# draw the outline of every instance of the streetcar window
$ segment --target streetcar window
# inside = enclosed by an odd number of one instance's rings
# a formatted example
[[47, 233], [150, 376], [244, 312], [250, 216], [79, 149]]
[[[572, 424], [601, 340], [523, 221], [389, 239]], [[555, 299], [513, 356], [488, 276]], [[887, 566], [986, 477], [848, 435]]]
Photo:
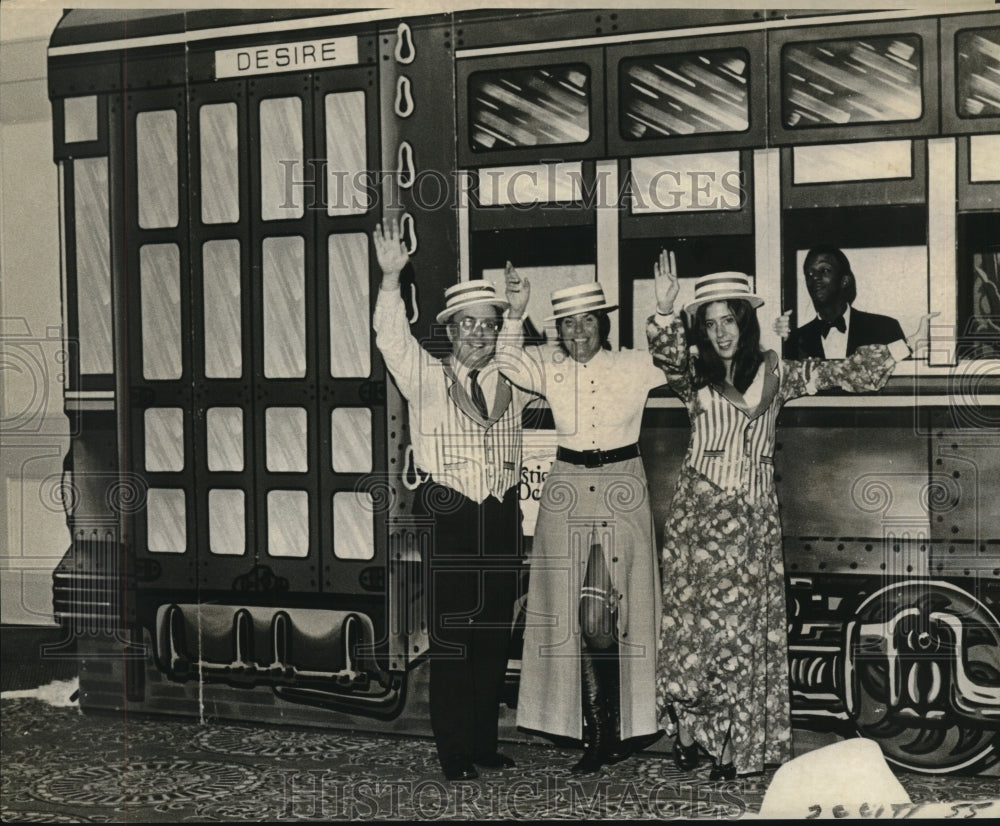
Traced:
[[213, 407], [206, 410], [207, 466], [210, 471], [224, 471], [239, 472], [244, 469], [244, 459], [243, 446], [244, 442], [243, 411], [241, 407]]
[[143, 376], [148, 380], [174, 380], [182, 378], [181, 316], [180, 297], [180, 269], [179, 250], [176, 244], [156, 244], [142, 246], [139, 251], [140, 265], [141, 317], [143, 358]]
[[202, 106], [199, 112], [201, 187], [201, 219], [206, 224], [233, 223], [239, 221], [239, 154], [237, 121], [238, 109], [237, 104], [229, 102]]
[[303, 378], [306, 373], [305, 290], [304, 265], [305, 245], [302, 236], [265, 238], [262, 244], [263, 256], [262, 280], [264, 331], [264, 373], [266, 378]]
[[177, 227], [179, 214], [178, 177], [177, 115], [173, 109], [138, 113], [136, 121], [136, 169], [138, 194], [137, 201], [139, 227], [146, 229]]
[[202, 247], [203, 267], [204, 370], [206, 378], [239, 378], [242, 374], [242, 346], [240, 250], [239, 241], [232, 239], [207, 241]]
[[827, 144], [793, 147], [793, 184], [803, 184], [901, 178], [908, 179], [912, 177], [912, 142], [907, 140], [840, 144]]
[[341, 407], [331, 411], [331, 425], [332, 469], [338, 473], [363, 473], [372, 471], [372, 418], [370, 409]]
[[483, 71], [469, 75], [468, 86], [470, 144], [474, 152], [549, 145], [583, 144], [590, 138], [591, 77], [589, 65], [581, 63]]
[[970, 137], [970, 181], [974, 183], [1000, 181], [1000, 135], [975, 135]]
[[150, 488], [147, 493], [145, 513], [147, 521], [147, 546], [150, 552], [169, 553], [183, 553], [187, 546], [185, 491], [180, 489], [170, 489]]
[[98, 98], [95, 96], [67, 97], [63, 102], [64, 124], [64, 143], [73, 143], [94, 141], [98, 140]]
[[81, 374], [112, 374], [114, 369], [111, 300], [108, 158], [88, 158], [73, 161], [74, 215], [76, 258], [76, 296], [80, 367]]
[[749, 128], [749, 53], [744, 49], [736, 48], [674, 54], [652, 55], [622, 60], [619, 67], [619, 127], [622, 137], [628, 140], [648, 140], [668, 136], [742, 132]]
[[261, 101], [259, 114], [260, 128], [261, 216], [263, 220], [290, 219], [303, 217], [305, 194], [309, 189], [295, 183], [303, 181], [305, 176], [304, 159], [302, 101], [297, 97], [268, 99]]
[[367, 377], [371, 370], [370, 294], [369, 253], [367, 236], [362, 233], [330, 234], [328, 241], [329, 324], [330, 346], [330, 376], [337, 378], [354, 378]]
[[582, 163], [572, 162], [481, 168], [478, 173], [477, 195], [480, 206], [528, 205], [538, 203], [573, 202], [581, 199]]
[[344, 559], [368, 560], [374, 558], [374, 528], [373, 521], [374, 503], [370, 493], [352, 492], [336, 492], [333, 497], [334, 553], [337, 558]]
[[222, 555], [242, 555], [246, 552], [245, 529], [245, 492], [238, 489], [211, 489], [208, 495], [209, 521], [209, 544], [211, 553]]
[[297, 490], [270, 490], [267, 495], [267, 553], [273, 557], [304, 557], [308, 555], [309, 547], [309, 496], [307, 491]]
[[367, 199], [365, 183], [366, 174], [366, 152], [365, 95], [360, 91], [326, 94], [325, 105], [328, 216], [362, 214], [366, 211]]
[[924, 111], [921, 93], [922, 41], [918, 35], [893, 35], [835, 40], [788, 43], [781, 51], [782, 117], [785, 128], [793, 128], [918, 120]]
[[179, 408], [148, 408], [144, 414], [145, 470], [153, 472], [179, 472], [184, 470], [184, 439], [183, 410]]
[[635, 158], [630, 161], [631, 181], [631, 214], [731, 210], [740, 210], [743, 204], [743, 194], [740, 155], [738, 151]]
[[266, 454], [267, 469], [271, 472], [308, 472], [308, 419], [306, 409], [297, 407], [270, 407], [265, 410]]
[[1000, 27], [962, 30], [955, 35], [955, 53], [958, 115], [964, 118], [994, 117], [1000, 114], [1000, 93], [998, 83], [1000, 72]]

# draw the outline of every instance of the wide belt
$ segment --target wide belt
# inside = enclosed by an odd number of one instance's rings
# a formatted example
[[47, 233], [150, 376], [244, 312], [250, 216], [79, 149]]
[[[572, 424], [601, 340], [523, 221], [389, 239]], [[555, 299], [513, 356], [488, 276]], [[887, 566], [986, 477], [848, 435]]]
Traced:
[[556, 459], [576, 465], [592, 468], [636, 458], [640, 455], [638, 444], [634, 443], [629, 445], [605, 451], [599, 450], [576, 451], [563, 447], [557, 447]]

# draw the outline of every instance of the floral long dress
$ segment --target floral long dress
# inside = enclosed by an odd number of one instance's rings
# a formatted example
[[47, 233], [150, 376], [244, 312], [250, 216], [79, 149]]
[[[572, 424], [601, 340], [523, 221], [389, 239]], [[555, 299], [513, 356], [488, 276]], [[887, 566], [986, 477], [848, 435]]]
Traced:
[[663, 604], [657, 670], [657, 710], [668, 733], [676, 731], [667, 712], [670, 708], [707, 753], [720, 758], [728, 734], [731, 738], [733, 760], [737, 773], [753, 773], [790, 758], [791, 750], [785, 593], [781, 527], [773, 474], [776, 417], [785, 401], [837, 385], [852, 392], [874, 391], [883, 388], [896, 364], [885, 345], [861, 347], [849, 360], [782, 361], [770, 350], [745, 395], [731, 386], [694, 388], [683, 333], [675, 326], [662, 329], [651, 318], [647, 330], [652, 354], [668, 367], [669, 384], [687, 406], [693, 432], [664, 528], [661, 571]]

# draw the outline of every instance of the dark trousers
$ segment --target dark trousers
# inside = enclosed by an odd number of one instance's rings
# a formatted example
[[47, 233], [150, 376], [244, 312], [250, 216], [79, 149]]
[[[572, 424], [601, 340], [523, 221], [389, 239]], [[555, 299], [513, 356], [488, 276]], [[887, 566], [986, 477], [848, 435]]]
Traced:
[[471, 759], [491, 755], [496, 752], [499, 708], [506, 668], [523, 541], [517, 485], [509, 489], [502, 503], [492, 496], [480, 504], [435, 483], [428, 483], [424, 502], [434, 503], [434, 537], [429, 568], [430, 580], [430, 702], [431, 724], [442, 766], [467, 764]]

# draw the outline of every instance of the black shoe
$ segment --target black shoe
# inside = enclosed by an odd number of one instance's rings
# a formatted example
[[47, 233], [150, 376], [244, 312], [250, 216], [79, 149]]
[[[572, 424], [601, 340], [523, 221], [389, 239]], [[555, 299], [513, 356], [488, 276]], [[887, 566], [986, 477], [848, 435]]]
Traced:
[[734, 780], [736, 776], [735, 764], [731, 763], [723, 764], [716, 763], [711, 770], [709, 777], [709, 781], [726, 780]]
[[482, 767], [496, 769], [508, 769], [516, 767], [516, 762], [508, 756], [498, 752], [489, 755], [473, 757], [473, 763]]
[[585, 751], [583, 756], [571, 769], [572, 774], [590, 773], [598, 770], [606, 761], [612, 737], [609, 723], [608, 710], [591, 654], [586, 649], [581, 652], [581, 697], [585, 728]]
[[682, 771], [692, 771], [699, 765], [699, 747], [695, 741], [686, 746], [681, 744], [679, 736], [677, 737], [674, 744], [673, 753], [674, 762], [678, 769]]
[[443, 767], [443, 772], [446, 779], [450, 781], [474, 780], [480, 776], [472, 764], [462, 762], [460, 763], [450, 764]]

